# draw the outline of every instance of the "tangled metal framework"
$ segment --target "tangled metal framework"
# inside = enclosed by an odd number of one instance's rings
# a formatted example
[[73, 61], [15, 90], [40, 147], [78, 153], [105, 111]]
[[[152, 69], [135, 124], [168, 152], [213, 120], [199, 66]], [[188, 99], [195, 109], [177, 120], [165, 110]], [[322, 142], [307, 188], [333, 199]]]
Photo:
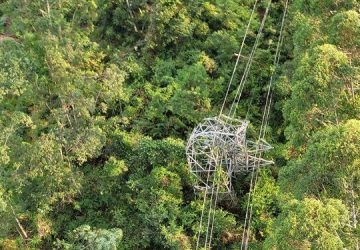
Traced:
[[273, 148], [264, 141], [260, 142], [254, 142], [246, 139], [246, 130], [248, 125], [248, 121], [231, 118], [223, 115], [217, 117], [207, 118], [195, 127], [187, 142], [186, 151], [188, 163], [192, 172], [198, 178], [198, 185], [195, 186], [195, 191], [207, 191], [207, 193], [214, 192], [214, 185], [220, 185], [219, 193], [232, 195], [233, 191], [232, 184], [232, 179], [236, 173], [241, 172], [248, 171], [274, 163], [259, 157], [260, 153]]

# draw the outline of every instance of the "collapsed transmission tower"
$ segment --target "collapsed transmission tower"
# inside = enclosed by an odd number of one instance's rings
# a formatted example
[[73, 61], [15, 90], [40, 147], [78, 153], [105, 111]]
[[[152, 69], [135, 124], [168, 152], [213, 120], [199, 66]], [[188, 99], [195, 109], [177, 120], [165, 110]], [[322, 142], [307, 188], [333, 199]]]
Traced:
[[250, 171], [254, 168], [262, 167], [273, 163], [258, 157], [259, 152], [271, 149], [271, 146], [264, 141], [256, 143], [246, 139], [246, 130], [248, 125], [248, 121], [235, 119], [224, 115], [216, 117], [203, 119], [203, 122], [196, 126], [189, 138], [186, 148], [187, 160], [193, 174], [195, 174], [198, 180], [198, 185], [195, 186], [195, 191], [205, 191], [211, 193], [215, 184], [214, 182], [216, 174], [222, 174], [221, 181], [221, 185], [219, 193], [232, 195], [233, 191], [232, 186], [232, 179], [235, 173], [241, 172]]

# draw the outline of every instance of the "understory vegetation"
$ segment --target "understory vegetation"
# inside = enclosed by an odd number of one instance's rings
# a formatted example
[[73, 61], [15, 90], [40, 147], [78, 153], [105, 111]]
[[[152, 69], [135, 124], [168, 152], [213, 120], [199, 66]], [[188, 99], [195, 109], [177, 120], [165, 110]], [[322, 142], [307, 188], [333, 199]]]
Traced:
[[[204, 118], [215, 116], [219, 113], [253, 5], [253, 0], [43, 0], [0, 0], [0, 249], [194, 249], [203, 201], [193, 193], [196, 181], [187, 164], [185, 152], [186, 141], [193, 128]], [[360, 167], [360, 2], [356, 0], [292, 0], [289, 7], [279, 67], [275, 73], [272, 105], [266, 139], [274, 148], [263, 157], [273, 160], [274, 164], [260, 171], [253, 200], [253, 212], [249, 249], [359, 249]], [[235, 117], [249, 120], [248, 137], [255, 138], [259, 131], [270, 75], [274, 71], [273, 62], [285, 1], [273, 0], [264, 31]], [[234, 178], [235, 199], [219, 201], [215, 215], [213, 249], [240, 249], [250, 177], [247, 173]], [[228, 112], [257, 33], [268, 0], [259, 2], [235, 79], [224, 109]]]

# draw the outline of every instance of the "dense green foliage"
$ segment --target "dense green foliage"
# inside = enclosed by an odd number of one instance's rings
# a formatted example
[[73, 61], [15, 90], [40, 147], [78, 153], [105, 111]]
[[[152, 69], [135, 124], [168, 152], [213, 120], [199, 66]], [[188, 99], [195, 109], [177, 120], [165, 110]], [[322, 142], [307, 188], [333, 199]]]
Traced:
[[[187, 166], [185, 155], [185, 141], [192, 129], [202, 118], [216, 115], [220, 110], [235, 60], [251, 11], [253, 0], [198, 1], [176, 0], [141, 1], [135, 0], [2, 0], [0, 7], [0, 249], [193, 249], [203, 202], [193, 192], [194, 179]], [[358, 217], [360, 205], [360, 3], [356, 0], [293, 0], [290, 5], [279, 69], [275, 76], [274, 97], [266, 139], [276, 148], [267, 156], [275, 161], [274, 166], [260, 172], [255, 192], [250, 242], [250, 249], [356, 249], [360, 247]], [[274, 56], [284, 1], [273, 1], [269, 17], [236, 115], [252, 122], [247, 136], [254, 137], [258, 133]], [[240, 249], [250, 176], [237, 176], [235, 184], [236, 201], [220, 201], [216, 210], [213, 249]], [[244, 51], [245, 56], [250, 53], [267, 1], [260, 1]], [[237, 89], [233, 84], [225, 108], [227, 112]], [[239, 82], [246, 60], [241, 60], [239, 72], [235, 76], [235, 83]]]

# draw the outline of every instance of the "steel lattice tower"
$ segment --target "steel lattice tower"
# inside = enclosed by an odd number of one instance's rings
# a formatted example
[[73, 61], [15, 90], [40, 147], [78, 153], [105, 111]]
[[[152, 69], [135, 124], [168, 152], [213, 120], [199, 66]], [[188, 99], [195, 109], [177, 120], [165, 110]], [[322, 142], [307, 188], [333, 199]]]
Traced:
[[201, 123], [196, 126], [192, 132], [187, 143], [186, 149], [187, 159], [192, 173], [197, 176], [198, 183], [195, 187], [195, 191], [205, 190], [212, 193], [215, 180], [219, 182], [220, 188], [219, 193], [228, 194], [233, 194], [232, 179], [237, 172], [250, 171], [255, 168], [261, 167], [272, 164], [272, 162], [259, 157], [259, 153], [273, 148], [265, 142], [254, 142], [246, 139], [246, 130], [248, 125], [248, 121], [235, 119], [223, 115], [216, 117], [204, 119]]

